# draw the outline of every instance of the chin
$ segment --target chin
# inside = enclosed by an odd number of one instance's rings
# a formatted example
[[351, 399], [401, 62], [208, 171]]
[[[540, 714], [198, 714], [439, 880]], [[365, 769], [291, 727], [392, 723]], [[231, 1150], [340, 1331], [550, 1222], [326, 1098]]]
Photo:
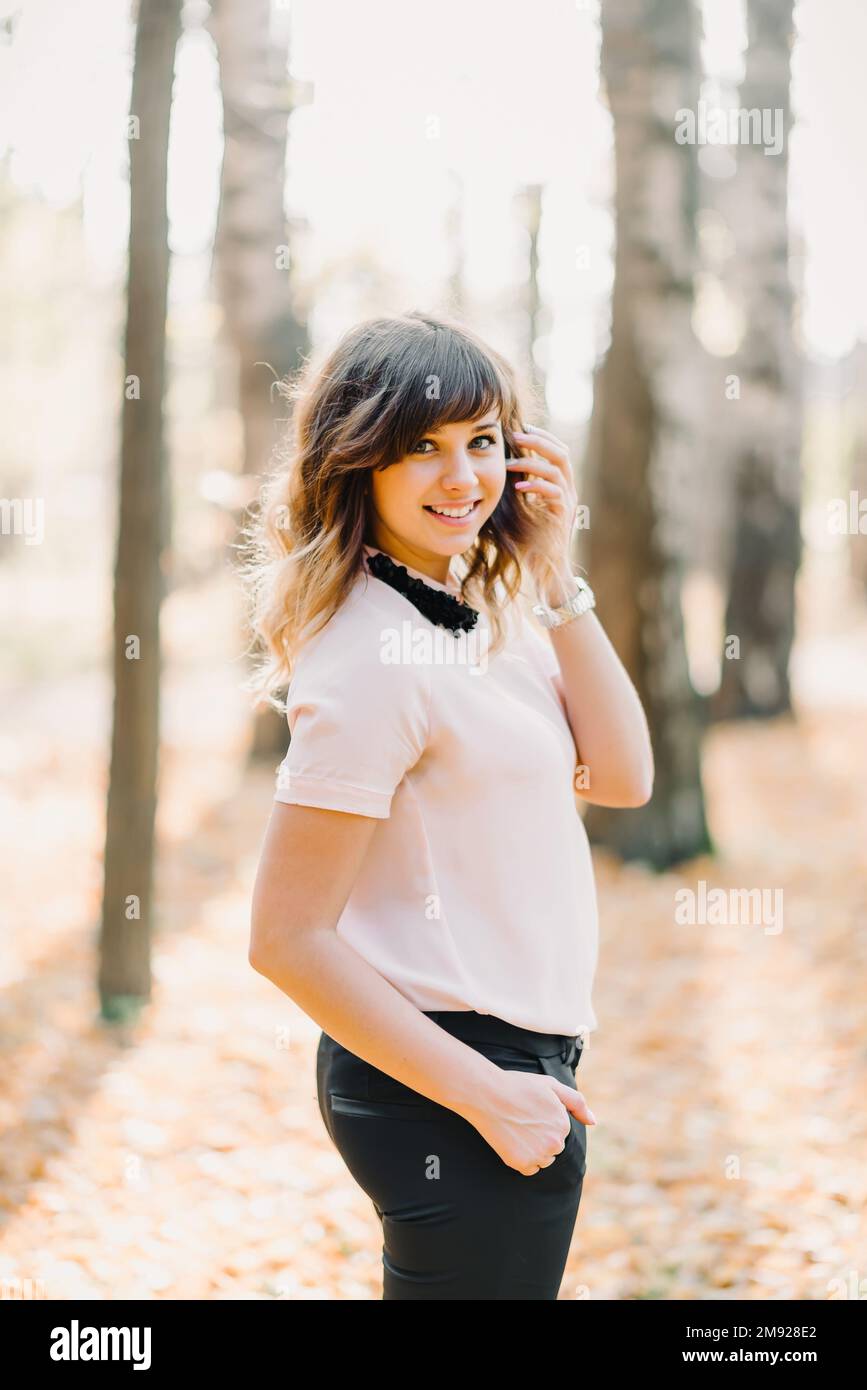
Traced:
[[452, 557], [462, 554], [475, 544], [488, 516], [484, 515], [480, 522], [473, 518], [473, 525], [464, 529], [447, 530], [443, 528], [441, 534], [432, 533], [433, 528], [424, 527], [424, 534], [418, 537], [418, 545], [432, 553], [445, 557]]
[[462, 554], [474, 544], [478, 535], [478, 530], [462, 535], [456, 535], [452, 538], [446, 537], [435, 546], [435, 553], [445, 556], [453, 557]]

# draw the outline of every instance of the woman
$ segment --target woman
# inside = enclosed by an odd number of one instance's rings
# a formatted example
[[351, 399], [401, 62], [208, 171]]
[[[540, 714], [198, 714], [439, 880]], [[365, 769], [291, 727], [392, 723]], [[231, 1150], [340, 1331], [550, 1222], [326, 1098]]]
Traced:
[[[521, 401], [510, 366], [467, 329], [442, 318], [415, 313], [366, 321], [349, 332], [319, 369], [308, 366], [294, 388], [294, 425], [289, 454], [271, 481], [255, 527], [259, 559], [252, 566], [254, 625], [268, 653], [256, 683], [267, 696], [286, 681], [290, 748], [281, 766], [254, 892], [249, 960], [320, 1025], [317, 1094], [327, 1132], [382, 1220], [384, 1299], [557, 1299], [586, 1171], [586, 1125], [596, 1123], [573, 1078], [583, 1044], [596, 1023], [590, 995], [597, 955], [596, 903], [589, 849], [576, 799], [626, 808], [647, 802], [653, 779], [651, 745], [639, 699], [593, 612], [593, 596], [568, 561], [577, 501], [567, 449], [543, 428], [523, 428]], [[537, 627], [522, 607], [528, 580], [535, 587]]]

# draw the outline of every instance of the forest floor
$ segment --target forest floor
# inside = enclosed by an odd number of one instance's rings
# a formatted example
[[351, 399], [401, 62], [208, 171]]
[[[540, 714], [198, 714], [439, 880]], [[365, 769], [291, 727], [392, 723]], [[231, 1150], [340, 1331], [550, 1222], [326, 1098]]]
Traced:
[[[273, 789], [273, 770], [246, 771], [236, 669], [224, 661], [194, 597], [171, 610], [159, 823], [160, 849], [152, 1002], [134, 1025], [109, 1027], [98, 1020], [95, 981], [110, 694], [103, 673], [78, 672], [46, 689], [20, 691], [5, 749], [14, 767], [4, 798], [8, 866], [3, 876], [12, 925], [0, 941], [0, 1285], [6, 1296], [28, 1280], [48, 1299], [379, 1299], [381, 1292], [380, 1224], [327, 1137], [316, 1103], [314, 1057], [319, 1028], [247, 964], [250, 892]], [[703, 757], [708, 813], [718, 852], [659, 876], [594, 850], [600, 906], [600, 954], [593, 999], [599, 1020], [576, 1077], [599, 1122], [588, 1133], [588, 1170], [561, 1298], [777, 1300], [864, 1297], [867, 1275], [867, 876], [865, 614], [836, 614], [832, 605], [807, 616], [797, 655], [797, 719], [711, 729]], [[711, 887], [782, 890], [782, 930], [763, 925], [677, 925], [674, 894], [703, 880]]]

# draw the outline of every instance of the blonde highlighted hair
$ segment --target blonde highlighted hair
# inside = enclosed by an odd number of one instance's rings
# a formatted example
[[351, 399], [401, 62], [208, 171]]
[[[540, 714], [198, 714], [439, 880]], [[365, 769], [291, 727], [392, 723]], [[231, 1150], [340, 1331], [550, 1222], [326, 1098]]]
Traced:
[[[240, 571], [249, 591], [251, 628], [263, 655], [247, 685], [281, 713], [286, 709], [273, 693], [289, 684], [294, 660], [303, 643], [324, 627], [348, 595], [362, 566], [364, 542], [371, 539], [368, 528], [369, 477], [374, 468], [387, 468], [405, 457], [420, 437], [444, 424], [479, 418], [482, 413], [497, 407], [508, 456], [518, 454], [511, 431], [521, 428], [533, 399], [529, 386], [519, 380], [507, 361], [457, 320], [415, 311], [404, 315], [371, 318], [348, 330], [320, 364], [309, 361], [295, 376], [277, 387], [290, 404], [289, 427], [244, 534], [252, 557]], [[529, 501], [507, 484], [497, 507], [461, 560], [461, 594], [466, 603], [487, 608], [494, 651], [503, 641], [502, 605], [516, 597], [522, 586], [520, 554], [535, 525]]]

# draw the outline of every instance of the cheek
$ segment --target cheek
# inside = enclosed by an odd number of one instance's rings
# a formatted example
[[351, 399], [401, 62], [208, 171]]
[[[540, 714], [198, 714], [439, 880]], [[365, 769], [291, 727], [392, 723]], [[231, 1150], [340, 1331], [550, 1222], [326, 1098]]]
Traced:
[[484, 471], [484, 486], [491, 500], [498, 500], [504, 491], [507, 479], [509, 475], [505, 465], [505, 457], [501, 455], [496, 459], [492, 459]]
[[371, 486], [371, 495], [378, 510], [383, 513], [388, 512], [394, 515], [418, 509], [429, 486], [429, 480], [423, 470], [416, 469], [405, 463], [398, 463], [379, 473], [373, 472]]

